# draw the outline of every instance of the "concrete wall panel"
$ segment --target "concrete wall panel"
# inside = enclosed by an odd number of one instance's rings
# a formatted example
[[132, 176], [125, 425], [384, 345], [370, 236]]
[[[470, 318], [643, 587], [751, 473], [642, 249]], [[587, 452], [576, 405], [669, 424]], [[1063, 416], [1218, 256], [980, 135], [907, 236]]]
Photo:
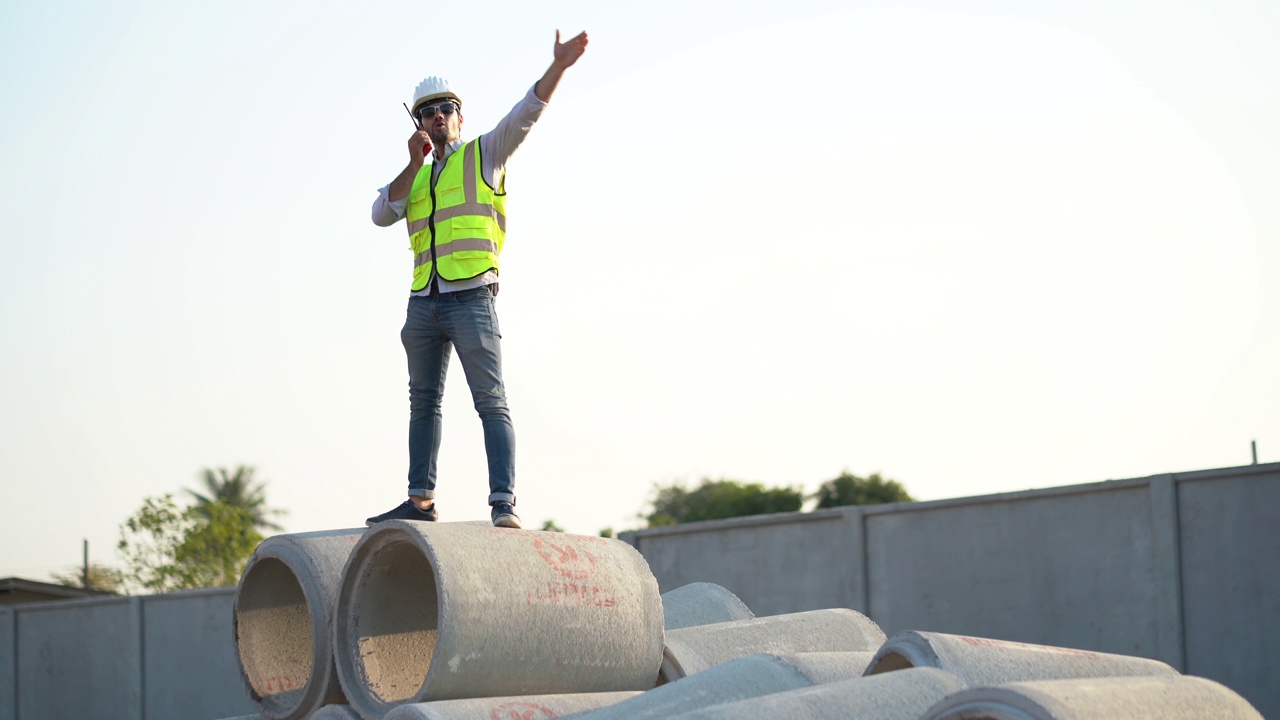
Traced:
[[1202, 473], [1177, 475], [1182, 554], [1183, 605], [1188, 673], [1216, 680], [1239, 692], [1267, 718], [1280, 718], [1280, 560], [1280, 468], [1274, 465], [1242, 469], [1229, 475]]
[[1156, 587], [1153, 565], [1154, 541], [1148, 484], [1142, 480], [1077, 486], [1066, 491], [1038, 491], [979, 500], [947, 501], [889, 511], [866, 510], [871, 615], [889, 634], [905, 629], [928, 630], [1163, 659], [1153, 610], [1160, 592], [1176, 592], [1176, 588]]
[[145, 717], [149, 720], [167, 720], [180, 717], [219, 718], [254, 713], [257, 709], [249, 699], [241, 682], [236, 658], [232, 624], [235, 588], [220, 589], [156, 595], [143, 598], [143, 619], [145, 690]]
[[17, 607], [18, 720], [92, 718], [99, 720], [140, 720], [143, 716], [141, 644], [141, 598], [114, 598], [105, 600], [65, 601], [26, 605]]
[[865, 612], [861, 576], [861, 537], [857, 509], [838, 509], [808, 513], [749, 517], [657, 529], [625, 534], [623, 539], [635, 544], [647, 560], [663, 593], [693, 582], [715, 582], [737, 595], [757, 617], [818, 609], [845, 607]]
[[16, 689], [16, 622], [15, 613], [12, 609], [0, 608], [0, 720], [16, 720], [17, 707]]

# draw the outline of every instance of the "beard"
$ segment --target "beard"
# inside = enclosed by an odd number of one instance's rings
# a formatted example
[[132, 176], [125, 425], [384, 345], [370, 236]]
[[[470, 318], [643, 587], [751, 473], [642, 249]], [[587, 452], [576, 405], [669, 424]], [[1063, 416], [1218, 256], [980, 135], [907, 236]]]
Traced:
[[458, 137], [459, 133], [458, 128], [448, 121], [445, 121], [442, 126], [438, 126], [434, 123], [426, 130], [433, 143], [443, 145], [447, 144]]

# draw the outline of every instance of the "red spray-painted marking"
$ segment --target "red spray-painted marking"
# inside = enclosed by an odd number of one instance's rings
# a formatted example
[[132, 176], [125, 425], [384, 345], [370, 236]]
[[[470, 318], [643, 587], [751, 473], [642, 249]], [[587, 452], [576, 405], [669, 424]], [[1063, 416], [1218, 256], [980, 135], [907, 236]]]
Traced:
[[296, 676], [288, 675], [277, 675], [265, 679], [264, 689], [263, 687], [264, 694], [269, 695], [281, 693], [302, 688], [302, 683]]
[[560, 574], [572, 580], [584, 580], [594, 574], [596, 565], [596, 559], [590, 552], [566, 545], [560, 545], [538, 536], [534, 542], [534, 546], [540, 557], [553, 569]]

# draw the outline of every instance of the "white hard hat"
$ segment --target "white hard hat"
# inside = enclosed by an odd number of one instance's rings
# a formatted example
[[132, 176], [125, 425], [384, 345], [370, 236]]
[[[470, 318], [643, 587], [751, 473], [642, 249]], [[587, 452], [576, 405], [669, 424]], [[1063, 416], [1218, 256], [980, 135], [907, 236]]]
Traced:
[[414, 92], [412, 108], [415, 113], [419, 105], [425, 102], [443, 98], [453, 99], [461, 107], [461, 100], [444, 77], [432, 76], [426, 78], [420, 82]]

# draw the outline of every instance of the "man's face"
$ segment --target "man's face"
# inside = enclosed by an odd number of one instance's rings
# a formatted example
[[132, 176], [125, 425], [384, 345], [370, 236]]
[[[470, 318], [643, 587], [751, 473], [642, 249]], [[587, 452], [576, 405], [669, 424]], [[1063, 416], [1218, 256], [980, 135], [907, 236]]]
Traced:
[[436, 99], [419, 106], [418, 113], [420, 124], [435, 144], [447, 144], [459, 138], [462, 124], [462, 116], [458, 104], [454, 101], [447, 99]]

